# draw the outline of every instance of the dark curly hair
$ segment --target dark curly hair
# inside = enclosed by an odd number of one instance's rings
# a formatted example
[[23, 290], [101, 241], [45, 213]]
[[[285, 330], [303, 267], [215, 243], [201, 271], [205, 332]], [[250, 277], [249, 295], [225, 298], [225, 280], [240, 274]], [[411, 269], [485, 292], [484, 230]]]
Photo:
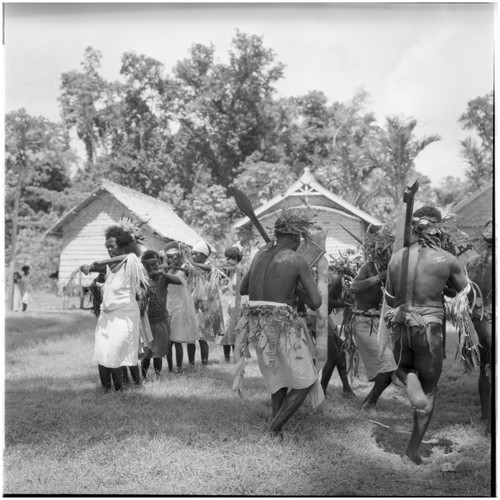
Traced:
[[224, 253], [226, 259], [231, 259], [236, 261], [239, 262], [243, 259], [243, 255], [241, 251], [238, 247], [231, 246], [233, 247], [227, 247]]
[[424, 206], [413, 212], [413, 217], [418, 218], [435, 219], [434, 222], [442, 222], [442, 216], [439, 210], [432, 206]]
[[114, 238], [116, 239], [116, 243], [120, 248], [130, 243], [134, 240], [130, 233], [125, 231], [118, 225], [113, 225], [106, 228], [105, 233], [105, 239]]
[[144, 262], [150, 259], [156, 258], [157, 260], [161, 262], [162, 261], [161, 257], [158, 252], [157, 252], [154, 250], [147, 250], [142, 254], [141, 259], [141, 260], [144, 264]]

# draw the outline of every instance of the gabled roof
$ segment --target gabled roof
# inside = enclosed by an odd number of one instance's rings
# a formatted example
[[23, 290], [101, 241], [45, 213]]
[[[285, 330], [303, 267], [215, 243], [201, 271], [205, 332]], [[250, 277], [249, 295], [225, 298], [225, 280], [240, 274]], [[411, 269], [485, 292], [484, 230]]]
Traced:
[[[298, 180], [290, 186], [284, 195], [278, 195], [262, 205], [255, 210], [256, 216], [264, 216], [279, 209], [282, 201], [291, 197], [295, 197], [298, 201], [297, 206], [304, 205], [303, 199], [311, 206], [326, 206], [336, 211], [340, 211], [358, 217], [369, 224], [378, 225], [382, 225], [380, 221], [325, 188], [315, 180], [309, 168], [305, 168], [304, 172]], [[250, 222], [249, 217], [244, 217], [237, 220], [233, 225], [235, 229], [243, 226]]]
[[462, 201], [456, 204], [453, 208], [453, 213], [457, 214], [464, 211], [470, 204], [481, 198], [484, 194], [493, 189], [493, 182], [490, 182], [486, 184], [472, 193]]
[[64, 226], [70, 222], [87, 206], [104, 193], [108, 193], [140, 219], [154, 232], [162, 237], [179, 241], [192, 245], [203, 239], [197, 232], [183, 221], [174, 211], [171, 205], [167, 203], [144, 194], [132, 189], [104, 179], [102, 185], [84, 200], [75, 206], [60, 219], [46, 232], [44, 236], [61, 234]]

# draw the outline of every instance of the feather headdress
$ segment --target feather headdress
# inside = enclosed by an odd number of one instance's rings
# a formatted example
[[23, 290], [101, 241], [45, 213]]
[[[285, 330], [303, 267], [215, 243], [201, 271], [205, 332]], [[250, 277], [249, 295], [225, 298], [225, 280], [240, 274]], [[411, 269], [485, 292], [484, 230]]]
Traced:
[[291, 234], [303, 236], [310, 234], [312, 228], [319, 229], [315, 224], [314, 219], [315, 215], [310, 209], [294, 208], [285, 207], [281, 211], [276, 220], [274, 226], [274, 232], [282, 234]]

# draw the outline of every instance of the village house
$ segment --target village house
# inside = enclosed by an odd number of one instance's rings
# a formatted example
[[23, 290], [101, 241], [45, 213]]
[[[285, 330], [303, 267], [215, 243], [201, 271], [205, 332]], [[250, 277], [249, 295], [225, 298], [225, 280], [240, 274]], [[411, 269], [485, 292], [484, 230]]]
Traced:
[[[280, 209], [284, 207], [293, 208], [301, 208], [310, 207], [317, 215], [315, 220], [318, 226], [324, 231], [328, 231], [325, 245], [327, 256], [338, 257], [339, 253], [349, 249], [356, 249], [359, 245], [355, 238], [348, 233], [346, 229], [358, 238], [363, 241], [369, 225], [382, 225], [380, 221], [325, 188], [315, 180], [309, 169], [305, 168], [304, 172], [298, 180], [289, 187], [285, 194], [277, 196], [255, 209], [256, 214], [263, 226], [271, 234], [272, 228]], [[233, 228], [241, 234], [246, 234], [252, 229], [252, 224], [248, 217], [244, 217], [233, 223]], [[253, 229], [255, 242], [259, 247], [263, 242], [258, 233]]]
[[[489, 182], [469, 195], [452, 207], [452, 211], [455, 215], [455, 223], [458, 229], [466, 233], [471, 240], [472, 245], [474, 245], [474, 241], [482, 237], [482, 230], [485, 223], [489, 220], [493, 218], [493, 183]], [[460, 261], [464, 263], [469, 259], [478, 253], [473, 247], [459, 257]]]
[[[175, 240], [183, 242], [191, 246], [203, 238], [177, 215], [169, 204], [129, 188], [104, 179], [101, 186], [57, 221], [46, 233], [44, 237], [62, 237], [62, 245], [59, 264], [59, 287], [64, 286], [75, 269], [82, 265], [109, 258], [105, 245], [104, 232], [108, 226], [118, 222], [121, 217], [129, 217], [143, 222], [141, 228], [145, 236], [144, 244], [146, 248], [161, 251], [168, 241]], [[81, 286], [88, 286], [96, 276], [82, 276]]]

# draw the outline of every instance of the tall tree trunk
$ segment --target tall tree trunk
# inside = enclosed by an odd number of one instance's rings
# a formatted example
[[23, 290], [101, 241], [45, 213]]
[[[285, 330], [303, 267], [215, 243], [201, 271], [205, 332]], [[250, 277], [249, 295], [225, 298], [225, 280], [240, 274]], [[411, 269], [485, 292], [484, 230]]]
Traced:
[[11, 252], [9, 270], [9, 276], [8, 281], [9, 285], [8, 302], [8, 310], [12, 311], [13, 307], [14, 285], [13, 278], [15, 270], [15, 262], [17, 247], [18, 226], [19, 208], [22, 184], [25, 170], [24, 162], [20, 166], [14, 202], [14, 207], [12, 224], [11, 243]]

